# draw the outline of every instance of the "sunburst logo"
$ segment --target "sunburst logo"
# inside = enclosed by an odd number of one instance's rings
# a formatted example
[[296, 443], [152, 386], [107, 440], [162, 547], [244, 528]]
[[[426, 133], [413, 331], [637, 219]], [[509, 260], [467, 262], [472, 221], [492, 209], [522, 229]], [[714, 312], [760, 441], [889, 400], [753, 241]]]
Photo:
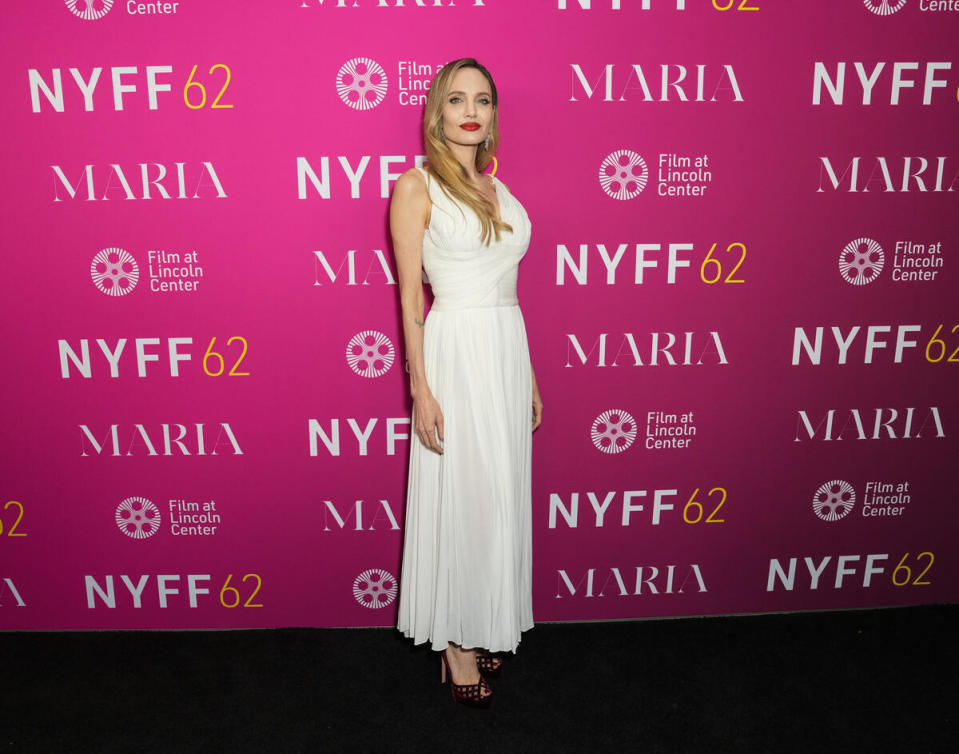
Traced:
[[94, 258], [91, 263], [90, 273], [93, 282], [100, 291], [111, 296], [120, 296], [131, 292], [136, 286], [139, 275], [138, 266], [133, 256], [121, 248], [112, 247], [101, 250]]
[[609, 154], [602, 162], [599, 171], [599, 180], [603, 189], [610, 197], [620, 200], [627, 200], [637, 197], [644, 189], [648, 181], [648, 167], [642, 156], [630, 150], [622, 149]]
[[812, 503], [815, 514], [824, 521], [834, 521], [844, 518], [853, 509], [856, 499], [855, 491], [851, 484], [843, 480], [832, 480], [821, 485], [814, 495]]
[[347, 362], [352, 370], [361, 376], [370, 378], [379, 377], [390, 369], [395, 359], [395, 349], [390, 339], [381, 332], [373, 330], [367, 330], [357, 334], [347, 343], [346, 354]]
[[611, 454], [619, 453], [629, 448], [632, 444], [637, 434], [636, 422], [628, 412], [621, 410], [608, 410], [599, 415], [592, 423], [590, 435], [594, 445], [600, 451]]
[[344, 103], [357, 110], [367, 110], [375, 107], [381, 103], [386, 95], [388, 84], [384, 69], [377, 62], [367, 58], [354, 58], [343, 64], [337, 72], [336, 85], [339, 96]]
[[107, 14], [111, 9], [115, 0], [65, 0], [65, 5], [73, 14], [82, 19], [87, 20], [98, 20]]
[[115, 517], [118, 528], [129, 537], [136, 539], [143, 539], [153, 536], [159, 529], [161, 521], [159, 509], [148, 499], [141, 497], [129, 497], [121, 502], [117, 507]]
[[395, 600], [397, 592], [397, 583], [393, 575], [382, 569], [369, 569], [358, 575], [353, 583], [353, 591], [354, 597], [359, 604], [370, 609], [376, 609], [388, 606]]
[[884, 266], [884, 252], [879, 243], [872, 239], [863, 237], [856, 239], [845, 246], [839, 256], [839, 270], [844, 280], [853, 285], [866, 285], [877, 279]]
[[880, 16], [886, 16], [894, 14], [903, 8], [906, 4], [906, 0], [864, 0], [865, 7], [873, 13]]

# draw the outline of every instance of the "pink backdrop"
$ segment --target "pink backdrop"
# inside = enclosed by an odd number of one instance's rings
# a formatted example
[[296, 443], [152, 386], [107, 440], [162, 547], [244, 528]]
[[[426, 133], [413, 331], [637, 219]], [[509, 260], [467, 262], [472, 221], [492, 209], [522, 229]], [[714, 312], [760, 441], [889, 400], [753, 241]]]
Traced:
[[6, 142], [2, 201], [4, 361], [0, 538], [0, 628], [45, 629], [391, 625], [394, 621], [409, 443], [409, 404], [388, 222], [389, 193], [397, 175], [421, 161], [420, 122], [425, 86], [443, 61], [476, 55], [496, 76], [503, 136], [496, 169], [533, 219], [533, 242], [520, 270], [520, 299], [546, 412], [533, 442], [534, 602], [536, 620], [599, 619], [842, 608], [957, 600], [955, 481], [959, 315], [956, 311], [958, 12], [932, 0], [691, 0], [416, 2], [286, 0], [269, 4], [189, 0], [167, 3], [44, 0], [5, 7], [0, 62]]

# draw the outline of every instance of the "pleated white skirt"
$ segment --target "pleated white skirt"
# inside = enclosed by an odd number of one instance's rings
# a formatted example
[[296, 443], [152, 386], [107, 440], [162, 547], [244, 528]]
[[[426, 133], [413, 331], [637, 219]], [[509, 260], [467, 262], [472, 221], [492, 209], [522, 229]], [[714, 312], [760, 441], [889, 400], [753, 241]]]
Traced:
[[429, 311], [424, 327], [424, 355], [427, 381], [444, 415], [443, 455], [428, 450], [411, 431], [404, 543], [399, 590], [398, 628], [417, 644], [429, 641], [434, 650], [444, 650], [450, 641], [466, 648], [480, 647], [493, 651], [516, 651], [523, 631], [533, 627], [531, 585], [532, 567], [531, 520], [531, 369], [525, 325], [519, 305]]

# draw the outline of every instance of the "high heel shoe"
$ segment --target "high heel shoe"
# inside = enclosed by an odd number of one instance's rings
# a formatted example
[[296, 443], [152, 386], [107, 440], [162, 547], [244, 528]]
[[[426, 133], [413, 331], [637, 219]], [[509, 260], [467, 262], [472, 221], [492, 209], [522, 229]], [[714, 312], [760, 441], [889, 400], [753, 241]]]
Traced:
[[502, 658], [495, 657], [490, 652], [482, 650], [476, 650], [476, 657], [477, 666], [482, 675], [486, 677], [496, 678], [502, 674], [503, 662]]
[[452, 679], [452, 672], [449, 667], [449, 663], [445, 652], [441, 652], [441, 682], [445, 683], [447, 674], [449, 674], [451, 693], [455, 702], [476, 708], [485, 708], [489, 706], [492, 698], [492, 691], [485, 679], [481, 676], [480, 681], [475, 684], [455, 684]]

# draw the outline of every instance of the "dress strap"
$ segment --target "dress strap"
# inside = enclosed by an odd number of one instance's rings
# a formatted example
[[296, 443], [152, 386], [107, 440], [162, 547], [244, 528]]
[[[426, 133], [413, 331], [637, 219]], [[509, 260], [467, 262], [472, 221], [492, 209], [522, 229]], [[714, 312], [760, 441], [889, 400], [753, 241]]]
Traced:
[[432, 218], [432, 209], [435, 202], [433, 196], [433, 191], [429, 174], [422, 166], [415, 166], [417, 170], [423, 174], [426, 181], [428, 197], [430, 204], [430, 214], [427, 220], [426, 230], [429, 230], [430, 225]]
[[426, 181], [427, 189], [431, 202], [433, 201], [433, 190], [432, 181], [428, 171], [421, 166], [416, 166], [416, 169], [422, 173]]

